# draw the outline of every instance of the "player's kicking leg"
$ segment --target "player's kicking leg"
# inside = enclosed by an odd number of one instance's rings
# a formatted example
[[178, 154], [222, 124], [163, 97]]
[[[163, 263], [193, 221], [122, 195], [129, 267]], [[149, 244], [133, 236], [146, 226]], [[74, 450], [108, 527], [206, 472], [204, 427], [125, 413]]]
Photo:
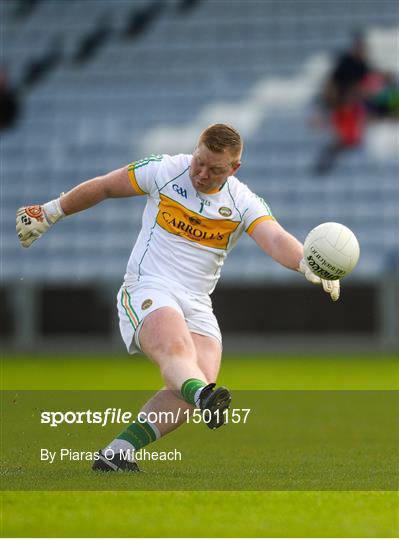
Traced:
[[140, 333], [140, 342], [143, 352], [158, 365], [167, 388], [174, 392], [188, 404], [210, 412], [208, 426], [212, 429], [219, 427], [224, 422], [216, 420], [216, 416], [223, 419], [223, 415], [215, 415], [216, 410], [228, 408], [230, 401], [230, 395], [227, 389], [223, 388], [214, 389], [217, 371], [205, 369], [206, 364], [220, 366], [221, 346], [216, 340], [195, 334], [191, 334], [182, 316], [172, 308], [166, 307], [153, 312], [146, 318]]
[[[211, 337], [195, 333], [191, 333], [197, 355], [197, 363], [205, 375], [208, 381], [216, 381], [220, 367], [222, 350], [221, 345], [217, 340]], [[201, 392], [199, 407], [210, 412], [205, 415], [210, 418], [206, 425], [211, 429], [215, 429], [223, 425], [224, 421], [224, 417], [223, 412], [229, 407], [231, 400], [231, 396], [229, 390], [224, 387], [215, 388], [215, 383], [211, 383]]]
[[[136, 451], [176, 428], [186, 420], [186, 411], [191, 411], [196, 407], [210, 411], [208, 426], [214, 429], [222, 425], [224, 417], [223, 412], [230, 404], [230, 392], [222, 387], [214, 390], [214, 384], [208, 382], [216, 380], [220, 365], [221, 355], [221, 345], [216, 339], [198, 334], [190, 333], [184, 320], [179, 313], [170, 308], [163, 308], [154, 312], [145, 319], [140, 334], [140, 344], [143, 352], [159, 366], [167, 388], [154, 395], [144, 406], [140, 412], [146, 415], [150, 412], [157, 414], [164, 411], [172, 412], [173, 421], [167, 420], [165, 416], [158, 415], [159, 421], [153, 423], [147, 422], [137, 422], [131, 425], [104, 449], [102, 454], [92, 467], [96, 470], [125, 470], [120, 461], [120, 452]], [[108, 454], [112, 459], [106, 459]]]

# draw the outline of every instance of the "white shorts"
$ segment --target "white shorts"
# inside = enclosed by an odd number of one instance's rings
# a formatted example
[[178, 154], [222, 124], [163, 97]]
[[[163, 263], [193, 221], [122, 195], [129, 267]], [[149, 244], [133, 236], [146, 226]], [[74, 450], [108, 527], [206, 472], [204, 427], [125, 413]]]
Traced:
[[221, 334], [217, 320], [213, 312], [211, 298], [206, 294], [197, 294], [184, 290], [176, 289], [176, 285], [148, 281], [129, 285], [123, 284], [117, 295], [117, 304], [119, 319], [119, 325], [122, 337], [129, 354], [141, 352], [139, 337], [142, 324], [146, 316], [158, 309], [164, 307], [171, 307], [181, 314], [187, 324], [189, 331], [214, 338], [222, 344]]

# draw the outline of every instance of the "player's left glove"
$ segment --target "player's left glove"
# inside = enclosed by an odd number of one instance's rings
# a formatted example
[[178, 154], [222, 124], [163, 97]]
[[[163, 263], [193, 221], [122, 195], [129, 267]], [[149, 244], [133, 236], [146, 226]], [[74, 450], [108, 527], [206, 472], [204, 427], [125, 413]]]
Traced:
[[19, 208], [16, 215], [16, 229], [18, 237], [22, 246], [27, 248], [51, 227], [55, 223], [65, 215], [60, 204], [60, 200], [58, 198], [43, 205], [37, 205]]
[[324, 291], [330, 294], [332, 301], [338, 301], [340, 294], [340, 284], [339, 280], [333, 280], [333, 281], [321, 279], [313, 273], [307, 265], [304, 259], [302, 259], [299, 266], [298, 271], [304, 274], [305, 278], [310, 282], [317, 285], [321, 285]]

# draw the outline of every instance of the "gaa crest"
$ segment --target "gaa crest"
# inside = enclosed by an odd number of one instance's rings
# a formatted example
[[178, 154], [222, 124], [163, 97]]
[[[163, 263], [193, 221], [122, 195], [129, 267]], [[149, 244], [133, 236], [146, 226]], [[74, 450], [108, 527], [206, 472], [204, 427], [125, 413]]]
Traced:
[[152, 304], [154, 302], [150, 299], [145, 299], [147, 300], [144, 300], [141, 306], [141, 309], [144, 310], [148, 309]]
[[230, 208], [226, 207], [223, 207], [219, 208], [219, 214], [223, 216], [224, 217], [230, 217], [232, 213], [232, 210]]

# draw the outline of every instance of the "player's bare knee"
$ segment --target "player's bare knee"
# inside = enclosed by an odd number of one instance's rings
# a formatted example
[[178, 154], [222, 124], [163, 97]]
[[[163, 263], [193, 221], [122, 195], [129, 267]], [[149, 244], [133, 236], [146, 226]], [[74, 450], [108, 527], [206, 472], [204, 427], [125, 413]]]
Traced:
[[196, 362], [196, 355], [195, 350], [191, 342], [183, 336], [175, 336], [163, 343], [159, 343], [159, 352], [161, 352], [165, 358], [181, 358], [188, 362], [191, 361]]

